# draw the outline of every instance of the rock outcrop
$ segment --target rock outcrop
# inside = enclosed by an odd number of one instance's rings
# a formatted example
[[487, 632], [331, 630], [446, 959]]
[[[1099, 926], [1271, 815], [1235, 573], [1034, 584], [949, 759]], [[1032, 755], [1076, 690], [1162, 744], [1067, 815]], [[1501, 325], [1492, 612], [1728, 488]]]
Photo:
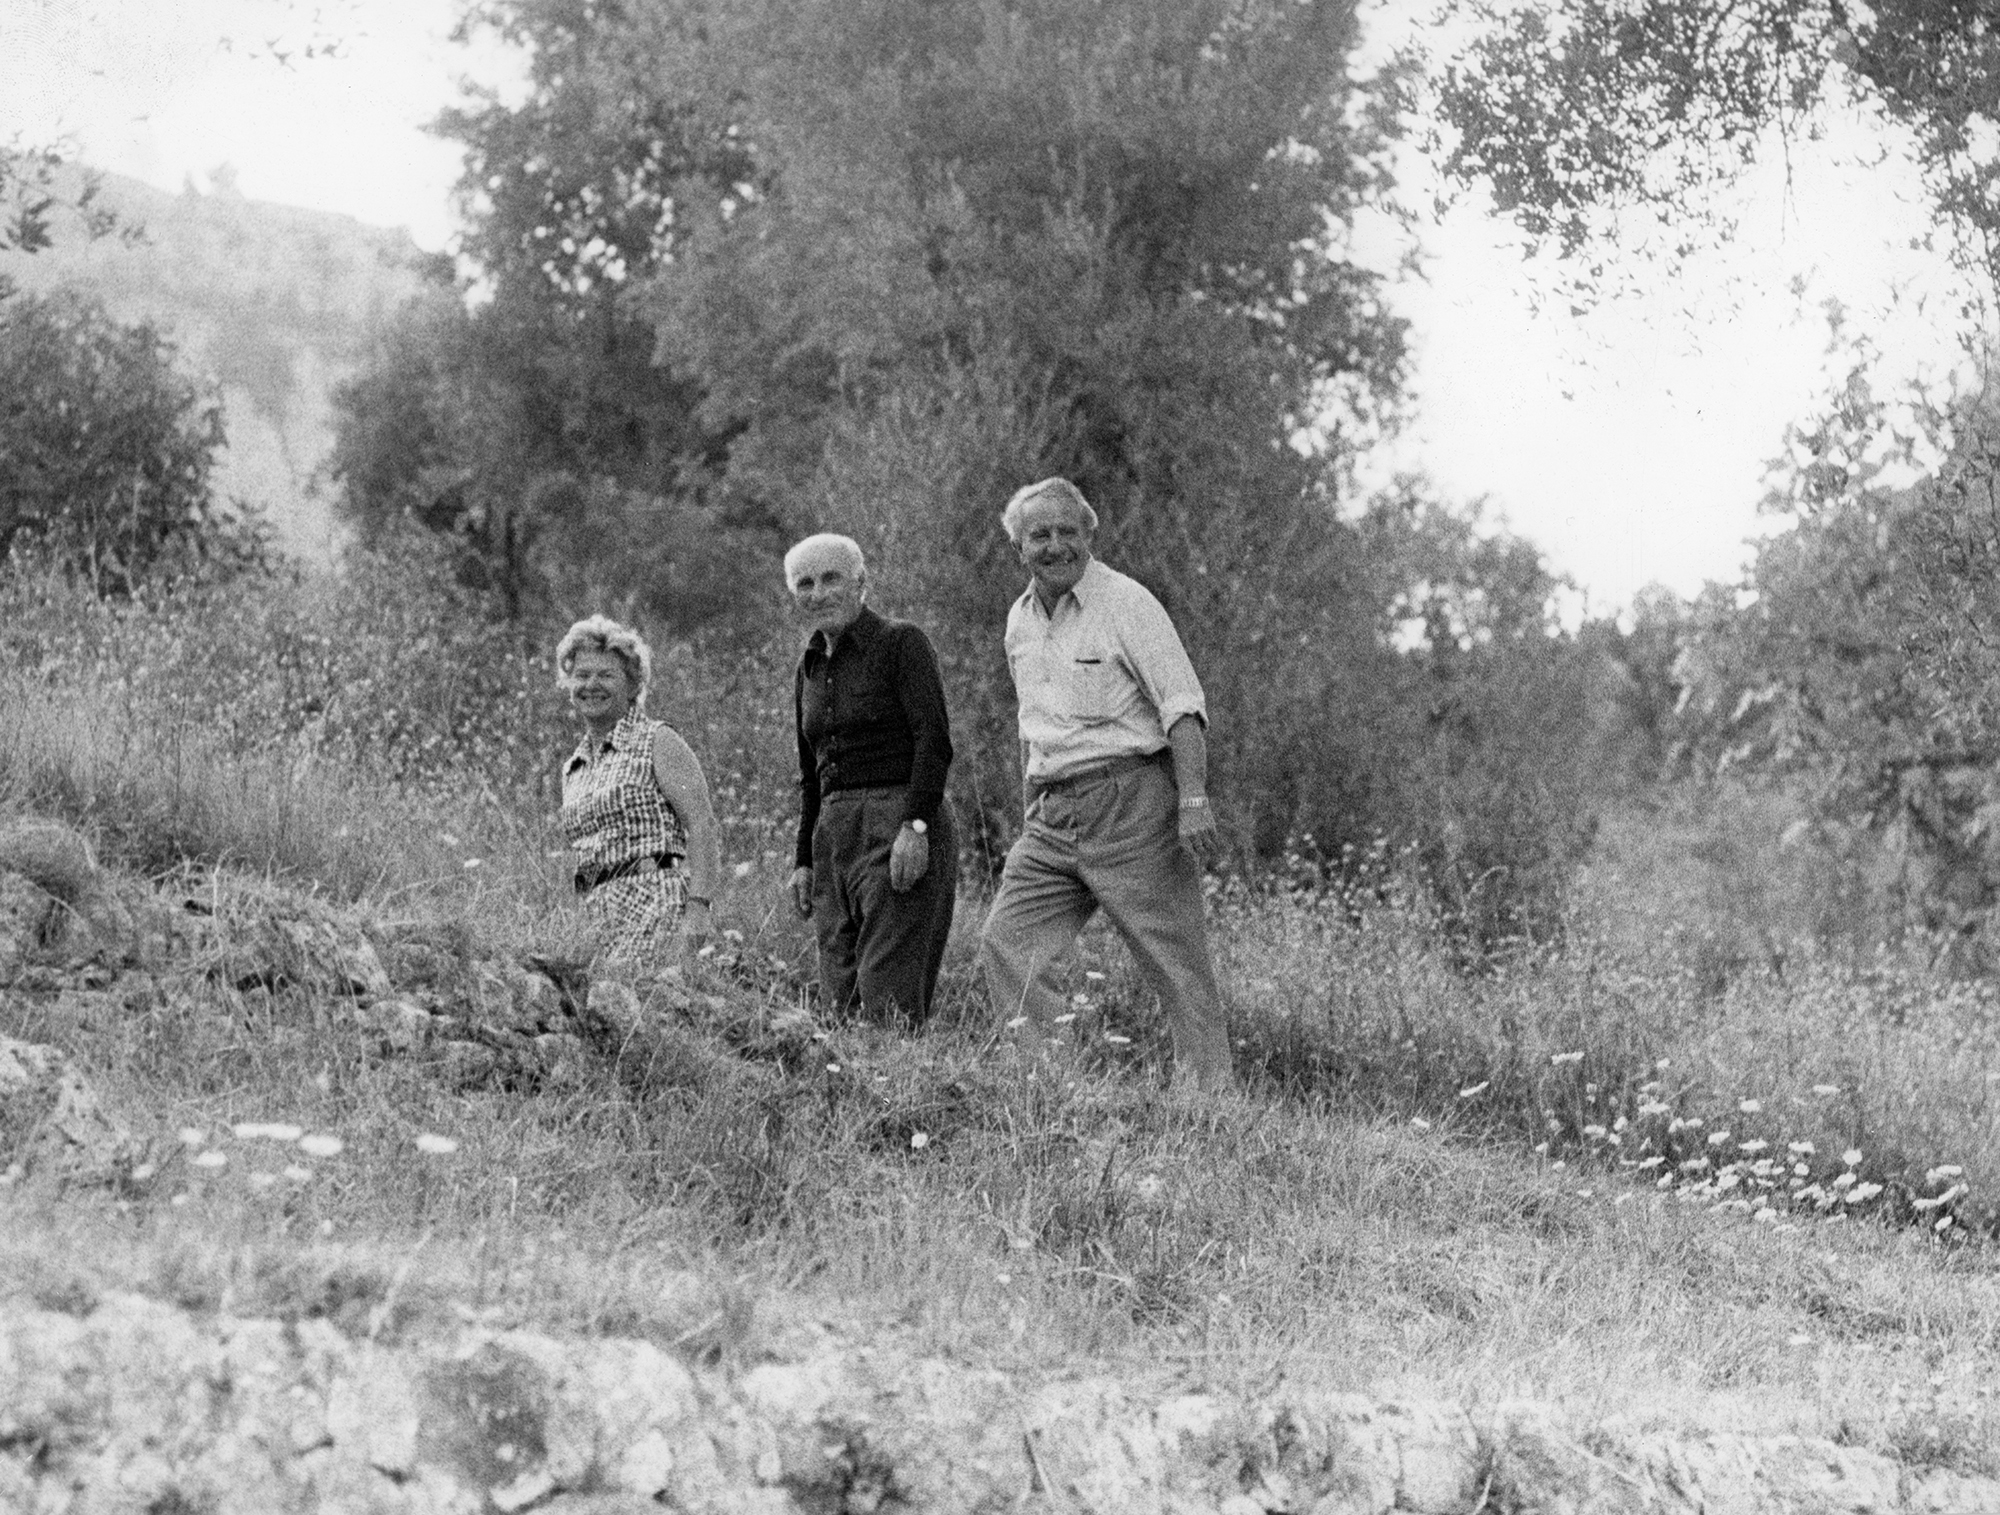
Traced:
[[1968, 1512], [2000, 1510], [2000, 1483], [1941, 1472], [1916, 1475], [1883, 1456], [1805, 1438], [1627, 1436], [1601, 1427], [1580, 1440], [1532, 1405], [1506, 1405], [1474, 1414], [1449, 1403], [1300, 1395], [1250, 1404], [1204, 1393], [1157, 1399], [1105, 1377], [1027, 1384], [1001, 1373], [811, 1333], [794, 1353], [732, 1371], [694, 1367], [644, 1340], [563, 1341], [531, 1333], [470, 1329], [450, 1341], [396, 1347], [346, 1335], [328, 1321], [201, 1319], [139, 1296], [108, 1296], [82, 1316], [0, 1301], [0, 1509], [42, 1512], [399, 1515], [534, 1511], [600, 1515], [670, 1509], [708, 1515], [874, 1515], [874, 1511], [971, 1512], [1036, 1509], [1139, 1515], [1590, 1515], [1776, 1515], [1780, 1512]]

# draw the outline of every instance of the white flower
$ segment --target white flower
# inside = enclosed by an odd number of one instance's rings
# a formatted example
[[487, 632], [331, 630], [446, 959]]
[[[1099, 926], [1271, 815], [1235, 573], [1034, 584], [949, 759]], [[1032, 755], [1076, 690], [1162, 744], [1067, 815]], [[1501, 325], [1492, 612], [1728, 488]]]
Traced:
[[926, 1132], [920, 1130], [912, 1133], [910, 1140], [910, 1145], [913, 1150], [921, 1150], [929, 1144], [930, 1138]]
[[1458, 1098], [1465, 1099], [1474, 1097], [1486, 1090], [1490, 1085], [1490, 1079], [1460, 1089]]
[[298, 1141], [304, 1133], [300, 1126], [282, 1123], [239, 1123], [232, 1127], [232, 1134], [239, 1140], [265, 1139], [289, 1143]]
[[184, 1145], [190, 1147], [201, 1147], [206, 1143], [207, 1135], [203, 1128], [189, 1127], [178, 1128], [177, 1134], [178, 1140]]
[[426, 1132], [415, 1137], [414, 1143], [419, 1151], [428, 1155], [447, 1155], [457, 1152], [459, 1144], [456, 1140], [446, 1136]]
[[1858, 1166], [1863, 1159], [1863, 1153], [1858, 1149], [1850, 1148], [1843, 1153], [1842, 1159], [1845, 1165], [1851, 1168]]
[[1725, 1129], [1710, 1133], [1707, 1139], [1709, 1146], [1720, 1146], [1726, 1144], [1731, 1138], [1731, 1132]]
[[1419, 1130], [1426, 1131], [1431, 1129], [1431, 1123], [1427, 1120], [1421, 1117], [1412, 1117], [1410, 1122], [1411, 1126]]
[[299, 1148], [307, 1155], [315, 1158], [326, 1159], [338, 1156], [344, 1149], [344, 1143], [340, 1138], [330, 1135], [312, 1134], [303, 1136], [298, 1141]]
[[1761, 1113], [1762, 1107], [1760, 1100], [1746, 1098], [1739, 1101], [1739, 1112], [1749, 1114]]
[[1552, 1066], [1559, 1066], [1577, 1063], [1582, 1060], [1584, 1053], [1580, 1051], [1575, 1051], [1553, 1054], [1550, 1059]]
[[1809, 1141], [1788, 1142], [1787, 1151], [1793, 1155], [1801, 1157], [1810, 1156], [1815, 1153], [1815, 1145]]
[[282, 1170], [282, 1175], [287, 1179], [297, 1183], [303, 1183], [309, 1181], [313, 1175], [310, 1169], [298, 1164], [289, 1165]]
[[1115, 1045], [1129, 1045], [1132, 1039], [1127, 1037], [1107, 1032], [1105, 1039], [1108, 1043]]
[[225, 1154], [218, 1151], [208, 1150], [197, 1155], [191, 1160], [194, 1166], [206, 1169], [215, 1170], [226, 1166], [228, 1160]]
[[1086, 970], [1084, 976], [1087, 981], [1094, 982], [1104, 982], [1107, 976], [1102, 972], [1094, 970]]
[[1821, 1097], [1829, 1097], [1837, 1095], [1841, 1092], [1840, 1086], [1828, 1084], [1817, 1084], [1811, 1087], [1814, 1094]]

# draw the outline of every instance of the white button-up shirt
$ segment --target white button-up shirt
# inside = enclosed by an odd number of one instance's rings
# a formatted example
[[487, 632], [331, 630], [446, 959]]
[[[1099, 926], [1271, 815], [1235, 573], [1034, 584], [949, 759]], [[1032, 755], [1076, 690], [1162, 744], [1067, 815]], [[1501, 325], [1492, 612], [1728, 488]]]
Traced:
[[1018, 701], [1020, 735], [1029, 748], [1028, 777], [1052, 781], [1106, 759], [1154, 753], [1168, 746], [1167, 732], [1179, 718], [1192, 714], [1207, 723], [1206, 701], [1199, 680], [1166, 611], [1144, 585], [1092, 558], [1075, 587], [1046, 613], [1032, 583], [1010, 609], [1004, 641]]

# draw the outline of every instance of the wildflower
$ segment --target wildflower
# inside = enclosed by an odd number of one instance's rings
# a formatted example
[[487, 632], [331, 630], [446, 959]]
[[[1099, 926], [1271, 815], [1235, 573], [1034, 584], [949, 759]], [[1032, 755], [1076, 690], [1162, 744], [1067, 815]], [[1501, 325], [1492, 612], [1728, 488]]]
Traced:
[[1926, 1174], [1925, 1180], [1927, 1184], [1935, 1184], [1947, 1179], [1955, 1179], [1961, 1176], [1964, 1170], [1960, 1165], [1948, 1164], [1932, 1168]]
[[1760, 1113], [1762, 1109], [1761, 1101], [1746, 1098], [1739, 1101], [1739, 1109], [1740, 1113], [1753, 1114]]
[[1005, 1029], [1011, 1030], [1015, 1030], [1027, 1024], [1028, 1017], [1024, 1016], [1018, 1016], [1010, 1019], [1006, 1022]]
[[919, 1130], [912, 1133], [910, 1140], [910, 1145], [913, 1150], [922, 1150], [929, 1144], [930, 1138], [927, 1132]]
[[1458, 1093], [1458, 1097], [1462, 1099], [1472, 1098], [1485, 1091], [1490, 1085], [1490, 1080], [1461, 1088]]
[[309, 1181], [313, 1175], [310, 1169], [298, 1164], [289, 1165], [282, 1170], [282, 1176], [296, 1183], [303, 1183]]
[[829, 1062], [826, 1066], [826, 1071], [831, 1074], [839, 1074], [842, 1070], [842, 1065], [837, 1062]]
[[1940, 1233], [1947, 1230], [1955, 1223], [1953, 1217], [1947, 1214], [1939, 1219], [1934, 1225], [1933, 1230]]
[[1841, 1093], [1840, 1086], [1828, 1084], [1817, 1084], [1811, 1087], [1814, 1094], [1821, 1097], [1830, 1097]]
[[1725, 1129], [1710, 1133], [1707, 1139], [1708, 1145], [1718, 1147], [1727, 1143], [1731, 1138], [1731, 1133]]
[[1151, 1202], [1159, 1199], [1165, 1192], [1165, 1182], [1158, 1175], [1148, 1174], [1141, 1178], [1135, 1186], [1135, 1191], [1140, 1199]]
[[1549, 1143], [1545, 1140], [1534, 1145], [1531, 1150], [1538, 1155], [1546, 1155], [1549, 1149]]
[[1630, 1122], [1625, 1116], [1621, 1115], [1614, 1120], [1611, 1130], [1621, 1133], [1629, 1128]]
[[1587, 1138], [1593, 1140], [1604, 1140], [1609, 1134], [1603, 1126], [1595, 1124], [1582, 1126], [1582, 1134]]
[[1431, 1123], [1427, 1120], [1421, 1117], [1412, 1117], [1410, 1124], [1415, 1128], [1422, 1131], [1428, 1131], [1431, 1127]]
[[1761, 1139], [1751, 1139], [1738, 1144], [1738, 1150], [1753, 1154], [1764, 1151], [1769, 1144]]
[[1637, 1162], [1636, 1166], [1642, 1170], [1648, 1170], [1660, 1166], [1665, 1160], [1663, 1156], [1658, 1154], [1653, 1154]]
[[1552, 1055], [1550, 1061], [1553, 1066], [1578, 1063], [1582, 1060], [1584, 1053], [1580, 1051], [1565, 1052]]
[[298, 1141], [304, 1133], [299, 1126], [280, 1123], [241, 1123], [232, 1127], [232, 1134], [239, 1140], [265, 1139], [289, 1143]]
[[1790, 1154], [1796, 1157], [1805, 1157], [1812, 1156], [1816, 1150], [1814, 1144], [1808, 1140], [1788, 1143], [1787, 1149]]
[[340, 1138], [330, 1135], [314, 1134], [301, 1137], [298, 1142], [299, 1149], [307, 1155], [316, 1158], [325, 1159], [337, 1156], [344, 1150], [344, 1143]]
[[1862, 1160], [1864, 1154], [1858, 1149], [1851, 1148], [1843, 1153], [1843, 1163], [1850, 1168], [1858, 1166]]
[[1812, 1340], [1811, 1335], [1804, 1333], [1795, 1333], [1788, 1337], [1788, 1344], [1794, 1346], [1803, 1346], [1810, 1345]]
[[1066, 1025], [1075, 1021], [1077, 1018], [1076, 1012], [1069, 1012], [1053, 1018], [1053, 1023], [1059, 1025]]
[[483, 866], [483, 859], [477, 858], [469, 858], [462, 861], [461, 865], [462, 869], [468, 871], [475, 870]]
[[197, 1155], [191, 1160], [194, 1166], [206, 1169], [215, 1170], [226, 1166], [228, 1160], [225, 1154], [218, 1151], [208, 1150]]
[[735, 878], [741, 879], [747, 877], [755, 870], [756, 864], [754, 860], [746, 860], [735, 865], [732, 871]]
[[416, 1137], [414, 1143], [420, 1152], [435, 1156], [448, 1155], [457, 1151], [459, 1143], [454, 1139], [433, 1133], [423, 1133]]
[[1705, 1171], [1711, 1167], [1711, 1161], [1705, 1157], [1698, 1157], [1681, 1162], [1679, 1166], [1682, 1172], [1694, 1173]]
[[181, 1127], [177, 1132], [178, 1140], [184, 1145], [190, 1147], [200, 1147], [204, 1145], [207, 1139], [205, 1131], [200, 1128], [192, 1127]]
[[1832, 1186], [1837, 1189], [1844, 1188], [1856, 1182], [1856, 1175], [1849, 1170], [1837, 1176], [1830, 1181]]
[[1870, 1182], [1862, 1182], [1854, 1185], [1844, 1193], [1843, 1199], [1847, 1204], [1862, 1204], [1882, 1192], [1882, 1185]]
[[1086, 970], [1084, 976], [1087, 982], [1105, 982], [1106, 976], [1103, 972], [1094, 970]]
[[1127, 1045], [1131, 1043], [1132, 1038], [1107, 1032], [1105, 1039], [1108, 1043], [1115, 1045]]
[[1670, 1107], [1664, 1103], [1654, 1100], [1649, 1100], [1642, 1103], [1638, 1108], [1639, 1115], [1643, 1117], [1654, 1117], [1670, 1113]]

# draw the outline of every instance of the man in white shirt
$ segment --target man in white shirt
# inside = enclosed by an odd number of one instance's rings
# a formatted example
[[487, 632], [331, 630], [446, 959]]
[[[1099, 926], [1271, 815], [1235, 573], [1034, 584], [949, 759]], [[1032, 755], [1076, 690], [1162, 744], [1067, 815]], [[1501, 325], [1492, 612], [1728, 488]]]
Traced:
[[1047, 1037], [1060, 1008], [1046, 970], [1099, 908], [1124, 937], [1162, 1002], [1173, 1042], [1175, 1083], [1222, 1089], [1231, 1083], [1229, 1046], [1203, 916], [1201, 868], [1218, 848], [1218, 834], [1207, 796], [1206, 704], [1199, 681], [1165, 609], [1143, 586], [1092, 558], [1096, 514], [1073, 483], [1057, 476], [1023, 488], [1007, 504], [1001, 521], [1033, 580], [1009, 613], [1005, 643], [1018, 701], [1025, 781], [1025, 824], [1009, 855], [982, 936], [982, 961], [992, 1006], [1004, 1024], [1024, 1019]]

